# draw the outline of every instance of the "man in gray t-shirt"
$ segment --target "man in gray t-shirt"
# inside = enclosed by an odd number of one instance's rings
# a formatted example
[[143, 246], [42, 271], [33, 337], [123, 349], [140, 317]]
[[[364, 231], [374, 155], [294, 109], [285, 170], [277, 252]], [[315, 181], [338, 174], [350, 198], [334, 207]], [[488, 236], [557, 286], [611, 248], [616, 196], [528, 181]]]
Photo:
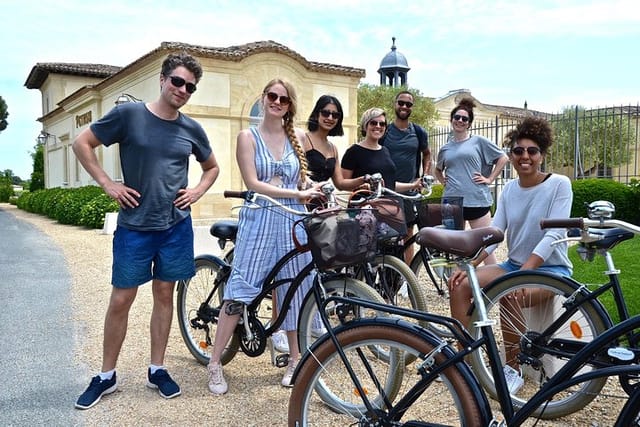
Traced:
[[[167, 55], [159, 77], [160, 97], [154, 102], [118, 105], [102, 118], [80, 133], [73, 143], [73, 150], [78, 160], [92, 177], [119, 206], [118, 224], [113, 240], [112, 291], [104, 323], [103, 357], [101, 370], [75, 404], [77, 409], [87, 409], [95, 405], [102, 396], [116, 391], [116, 363], [126, 334], [129, 310], [135, 299], [138, 286], [152, 281], [153, 305], [150, 326], [151, 358], [147, 373], [148, 387], [158, 389], [160, 395], [168, 400], [181, 394], [180, 386], [169, 376], [164, 361], [173, 312], [172, 298], [176, 280], [190, 279], [195, 273], [190, 206], [201, 198], [217, 178], [219, 168], [205, 132], [199, 124], [178, 111], [188, 101], [202, 75], [202, 68], [195, 58], [185, 53]], [[100, 145], [107, 146], [118, 143], [124, 182], [115, 182], [105, 172], [94, 151]], [[200, 164], [203, 171], [200, 180], [193, 188], [188, 188], [188, 167], [191, 154]]]

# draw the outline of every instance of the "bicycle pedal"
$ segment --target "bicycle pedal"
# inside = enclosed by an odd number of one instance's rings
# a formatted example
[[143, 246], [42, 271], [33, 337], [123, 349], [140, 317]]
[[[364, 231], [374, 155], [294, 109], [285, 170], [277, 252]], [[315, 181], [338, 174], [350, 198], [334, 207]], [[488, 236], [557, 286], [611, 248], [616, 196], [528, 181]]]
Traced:
[[284, 353], [276, 356], [275, 361], [275, 366], [279, 368], [283, 368], [288, 366], [289, 360], [289, 355], [288, 353]]
[[244, 303], [240, 301], [230, 301], [225, 307], [225, 313], [228, 315], [237, 315], [243, 313]]

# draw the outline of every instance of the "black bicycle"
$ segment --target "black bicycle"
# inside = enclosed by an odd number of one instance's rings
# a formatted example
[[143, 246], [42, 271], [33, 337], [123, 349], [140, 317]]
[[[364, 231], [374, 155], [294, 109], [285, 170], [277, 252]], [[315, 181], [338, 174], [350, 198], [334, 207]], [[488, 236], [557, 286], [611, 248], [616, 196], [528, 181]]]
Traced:
[[[290, 251], [277, 262], [265, 279], [260, 293], [250, 304], [244, 305], [240, 322], [222, 355], [221, 362], [225, 364], [232, 360], [240, 348], [247, 356], [254, 357], [262, 355], [270, 342], [269, 338], [281, 326], [296, 291], [309, 276], [313, 277], [313, 287], [318, 289], [317, 293], [308, 292], [304, 299], [299, 318], [298, 335], [301, 348], [309, 346], [319, 333], [324, 333], [326, 327], [338, 324], [353, 316], [366, 316], [371, 315], [353, 310], [353, 306], [343, 304], [327, 307], [324, 326], [318, 314], [318, 308], [321, 301], [331, 295], [347, 295], [381, 302], [385, 301], [370, 286], [347, 275], [318, 269], [314, 261], [308, 264], [294, 277], [276, 279], [283, 268], [295, 258], [309, 251], [309, 247], [301, 246]], [[179, 282], [177, 288], [177, 314], [181, 334], [189, 350], [198, 362], [206, 365], [209, 361], [219, 314], [223, 302], [224, 288], [231, 272], [232, 251], [225, 254], [226, 260], [213, 255], [201, 255], [195, 258], [196, 274], [193, 278]], [[290, 208], [265, 195], [249, 191], [225, 191], [224, 196], [239, 198], [249, 202], [242, 208], [277, 209], [302, 217], [309, 217], [316, 214]], [[233, 222], [222, 222], [212, 227], [211, 233], [218, 237], [221, 244], [234, 240], [238, 225]], [[275, 321], [271, 323], [271, 296], [276, 288], [286, 284], [290, 286], [282, 303], [283, 310], [279, 312]], [[272, 363], [282, 368], [288, 364], [288, 353], [276, 355], [271, 347]], [[261, 199], [264, 205], [254, 204]]]
[[[491, 227], [465, 231], [424, 228], [419, 232], [418, 243], [446, 250], [454, 256], [459, 267], [468, 273], [478, 313], [472, 329], [479, 331], [474, 337], [455, 319], [391, 306], [350, 299], [351, 304], [357, 303], [379, 312], [386, 311], [394, 317], [355, 320], [331, 331], [316, 342], [303, 357], [294, 376], [295, 384], [289, 404], [289, 426], [325, 425], [383, 425], [406, 426], [451, 425], [477, 426], [520, 425], [529, 417], [544, 417], [555, 396], [580, 384], [607, 377], [634, 377], [640, 373], [640, 350], [628, 339], [640, 333], [640, 316], [628, 319], [594, 338], [575, 347], [570, 359], [538, 388], [523, 405], [517, 406], [511, 396], [503, 369], [504, 365], [496, 339], [499, 329], [487, 311], [472, 261], [485, 247], [501, 241], [503, 237], [501, 230]], [[484, 351], [492, 373], [503, 420], [500, 424], [493, 414], [484, 390], [464, 360], [480, 351]], [[461, 350], [457, 351], [443, 338], [416, 324], [396, 319], [399, 315], [442, 325], [460, 344]], [[637, 419], [638, 399], [634, 389], [632, 404], [624, 408], [616, 425], [621, 426], [630, 419]], [[385, 365], [372, 353], [371, 348], [382, 348], [394, 357]], [[319, 383], [332, 392], [321, 395], [313, 391]], [[407, 367], [403, 364], [408, 354], [417, 360]], [[330, 303], [347, 301], [340, 297]]]

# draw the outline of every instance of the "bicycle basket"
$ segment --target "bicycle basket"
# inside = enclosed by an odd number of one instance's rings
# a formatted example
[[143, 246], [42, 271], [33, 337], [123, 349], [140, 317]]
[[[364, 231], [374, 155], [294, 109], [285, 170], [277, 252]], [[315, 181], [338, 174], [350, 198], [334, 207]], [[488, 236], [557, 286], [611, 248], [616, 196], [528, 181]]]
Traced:
[[419, 228], [426, 227], [442, 226], [449, 229], [456, 229], [460, 230], [464, 229], [463, 204], [463, 197], [443, 197], [441, 198], [429, 198], [422, 201], [418, 207], [418, 224]]
[[395, 197], [386, 196], [379, 198], [373, 199], [367, 202], [367, 205], [374, 209], [374, 213], [378, 222], [377, 227], [378, 238], [384, 240], [392, 238], [403, 238], [407, 233], [407, 227], [405, 219], [404, 205], [402, 201]]
[[376, 245], [376, 227], [377, 221], [372, 209], [353, 209], [334, 209], [316, 212], [302, 221], [308, 236], [308, 243], [316, 266], [321, 269], [334, 269], [363, 262], [375, 255]]

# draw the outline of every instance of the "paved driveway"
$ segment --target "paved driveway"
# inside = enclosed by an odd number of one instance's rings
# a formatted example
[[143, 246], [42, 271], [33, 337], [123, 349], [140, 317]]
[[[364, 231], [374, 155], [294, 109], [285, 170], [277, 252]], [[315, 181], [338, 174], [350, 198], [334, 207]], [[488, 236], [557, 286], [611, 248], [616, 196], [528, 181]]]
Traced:
[[80, 414], [72, 407], [79, 391], [86, 385], [78, 382], [87, 378], [83, 373], [83, 367], [73, 361], [75, 335], [70, 304], [71, 277], [66, 268], [62, 251], [44, 234], [28, 223], [18, 220], [0, 207], [0, 426], [30, 426], [34, 425], [65, 426], [82, 424]]

